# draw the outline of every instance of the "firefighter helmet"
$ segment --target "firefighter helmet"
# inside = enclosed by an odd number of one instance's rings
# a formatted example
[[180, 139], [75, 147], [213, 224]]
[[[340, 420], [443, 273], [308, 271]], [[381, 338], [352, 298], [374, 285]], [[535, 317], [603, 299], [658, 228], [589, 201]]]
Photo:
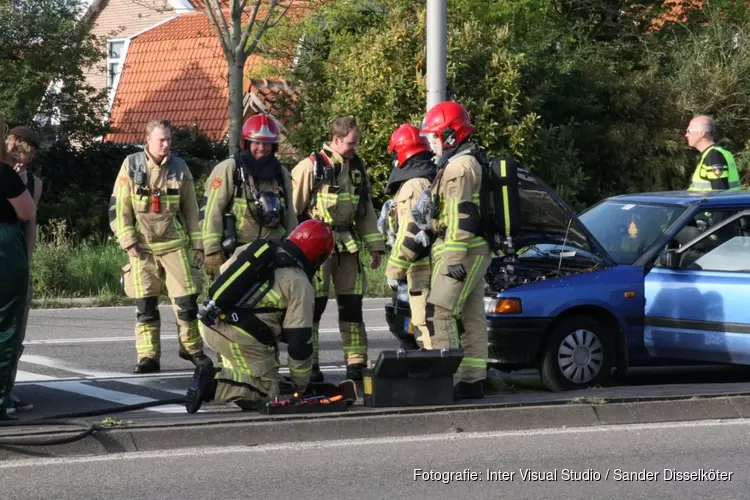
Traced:
[[279, 144], [279, 128], [274, 118], [270, 115], [262, 113], [253, 116], [248, 119], [243, 126], [242, 131], [242, 150], [248, 150], [248, 142], [257, 142], [275, 144]]
[[314, 219], [310, 219], [303, 222], [296, 227], [288, 236], [287, 241], [295, 245], [301, 251], [308, 263], [316, 269], [322, 265], [330, 256], [334, 250], [335, 239], [333, 231], [330, 225], [322, 221]]
[[429, 142], [420, 132], [418, 128], [408, 124], [403, 124], [396, 129], [392, 135], [389, 142], [388, 151], [394, 158], [394, 167], [401, 168], [408, 159], [421, 152], [430, 152], [430, 147]]
[[453, 101], [445, 101], [434, 105], [427, 113], [425, 117], [422, 132], [425, 133], [435, 134], [441, 144], [443, 149], [451, 149], [456, 147], [469, 137], [474, 131], [467, 110], [460, 104]]

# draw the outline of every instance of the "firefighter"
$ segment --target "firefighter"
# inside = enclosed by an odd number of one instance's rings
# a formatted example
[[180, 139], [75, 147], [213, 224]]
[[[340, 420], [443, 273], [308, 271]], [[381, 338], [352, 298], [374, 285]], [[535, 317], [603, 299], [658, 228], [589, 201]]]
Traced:
[[[195, 413], [203, 402], [234, 403], [244, 410], [255, 410], [259, 404], [279, 396], [279, 341], [288, 344], [288, 361], [291, 379], [299, 393], [305, 393], [310, 378], [313, 352], [312, 343], [313, 314], [315, 291], [311, 283], [316, 271], [331, 254], [334, 246], [334, 233], [329, 225], [317, 220], [309, 220], [302, 223], [289, 234], [288, 239], [279, 246], [261, 239], [237, 249], [233, 257], [221, 267], [221, 273], [212, 287], [207, 308], [200, 310], [200, 332], [206, 343], [221, 356], [220, 366], [216, 369], [208, 357], [197, 363], [192, 384], [187, 391], [186, 408], [189, 413]], [[261, 290], [247, 298], [246, 290]], [[227, 297], [243, 297], [237, 302]]]
[[319, 219], [331, 225], [336, 235], [335, 255], [321, 268], [315, 281], [316, 291], [313, 332], [314, 348], [312, 382], [323, 382], [323, 376], [319, 367], [319, 324], [327, 304], [331, 279], [335, 289], [338, 311], [339, 326], [347, 369], [347, 379], [360, 380], [367, 361], [367, 335], [362, 315], [362, 300], [367, 288], [366, 276], [360, 258], [360, 252], [366, 249], [372, 254], [372, 269], [379, 268], [385, 248], [383, 240], [377, 229], [377, 219], [370, 196], [369, 180], [364, 163], [356, 153], [360, 135], [356, 119], [350, 116], [343, 116], [334, 120], [330, 125], [331, 141], [323, 146], [322, 150], [301, 161], [292, 171], [294, 208], [300, 220]]
[[406, 278], [411, 312], [411, 322], [422, 334], [420, 340], [426, 349], [431, 349], [431, 342], [425, 319], [426, 302], [429, 291], [431, 272], [429, 254], [429, 249], [414, 241], [414, 236], [419, 232], [412, 214], [419, 196], [428, 189], [435, 177], [436, 169], [429, 143], [416, 127], [405, 124], [397, 128], [390, 138], [388, 152], [392, 155], [394, 167], [385, 189], [385, 194], [393, 197], [393, 221], [396, 238], [386, 269], [386, 276], [391, 289], [396, 291], [400, 282]]
[[199, 265], [203, 260], [203, 250], [198, 217], [198, 209], [192, 176], [184, 161], [171, 153], [171, 126], [168, 120], [153, 119], [146, 125], [146, 145], [143, 152], [129, 155], [123, 163], [114, 186], [109, 212], [111, 228], [129, 257], [129, 262], [121, 271], [126, 296], [136, 299], [137, 314], [135, 331], [136, 337], [137, 363], [133, 373], [152, 373], [160, 371], [160, 316], [158, 305], [164, 276], [169, 297], [176, 315], [180, 346], [179, 357], [194, 362], [203, 357], [203, 345], [197, 325], [197, 298], [203, 284]]
[[221, 265], [237, 247], [261, 238], [278, 243], [297, 225], [297, 219], [290, 201], [292, 190], [290, 173], [275, 156], [279, 142], [279, 128], [272, 116], [264, 114], [258, 114], [248, 119], [243, 126], [240, 152], [218, 164], [211, 173], [205, 186], [205, 193], [201, 203], [201, 219], [205, 259], [204, 268], [212, 278], [216, 275]]
[[485, 274], [490, 264], [490, 250], [481, 229], [479, 200], [482, 177], [482, 166], [473, 154], [478, 150], [470, 139], [474, 130], [467, 112], [458, 102], [446, 101], [433, 106], [426, 115], [422, 132], [427, 135], [432, 149], [438, 158], [437, 166], [438, 172], [429, 193], [436, 202], [431, 215], [435, 236], [431, 252], [433, 268], [430, 293], [427, 302], [427, 325], [434, 349], [461, 347], [464, 352], [464, 358], [457, 372], [455, 390], [457, 398], [483, 398], [486, 375], [488, 339], [484, 307]]

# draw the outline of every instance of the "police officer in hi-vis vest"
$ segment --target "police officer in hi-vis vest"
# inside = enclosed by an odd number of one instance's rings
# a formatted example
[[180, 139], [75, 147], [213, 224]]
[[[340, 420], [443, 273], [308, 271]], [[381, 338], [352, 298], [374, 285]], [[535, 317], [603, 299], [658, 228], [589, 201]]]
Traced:
[[688, 145], [697, 150], [700, 154], [696, 168], [692, 176], [689, 191], [740, 190], [740, 179], [733, 156], [730, 152], [715, 143], [716, 133], [715, 123], [710, 117], [702, 115], [691, 119], [685, 134]]

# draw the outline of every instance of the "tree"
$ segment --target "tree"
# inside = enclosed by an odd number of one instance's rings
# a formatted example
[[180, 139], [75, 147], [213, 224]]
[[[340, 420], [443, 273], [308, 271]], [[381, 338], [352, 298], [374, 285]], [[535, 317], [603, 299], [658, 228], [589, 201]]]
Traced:
[[243, 123], [243, 81], [245, 64], [249, 56], [255, 52], [264, 34], [276, 26], [292, 7], [294, 0], [205, 0], [202, 9], [208, 16], [218, 35], [225, 58], [228, 64], [229, 114], [230, 123], [228, 144], [233, 148], [239, 144], [241, 130]]
[[[340, 114], [355, 114], [362, 132], [359, 154], [367, 161], [375, 198], [380, 196], [392, 165], [387, 149], [389, 137], [398, 125], [405, 122], [419, 124], [425, 112], [425, 27], [426, 15], [424, 3], [407, 0], [383, 0], [364, 2], [338, 2], [317, 12], [303, 27], [305, 36], [291, 79], [297, 83], [301, 98], [293, 104], [294, 122], [302, 125], [290, 129], [289, 139], [301, 151], [314, 151], [326, 140], [330, 121]], [[512, 52], [507, 29], [479, 21], [476, 16], [466, 17], [461, 9], [450, 9], [447, 83], [456, 97], [467, 106], [477, 125], [479, 141], [493, 153], [511, 152], [525, 159], [537, 125], [535, 115], [524, 109], [519, 92], [519, 78], [526, 63], [523, 56]]]
[[94, 66], [102, 61], [105, 56], [81, 19], [84, 10], [81, 2], [68, 0], [12, 0], [0, 5], [0, 110], [6, 116], [10, 124], [29, 124], [37, 117], [54, 117], [60, 120], [57, 134], [81, 141], [100, 135], [103, 129], [102, 121], [106, 108], [106, 91], [99, 92], [86, 83], [82, 68]]

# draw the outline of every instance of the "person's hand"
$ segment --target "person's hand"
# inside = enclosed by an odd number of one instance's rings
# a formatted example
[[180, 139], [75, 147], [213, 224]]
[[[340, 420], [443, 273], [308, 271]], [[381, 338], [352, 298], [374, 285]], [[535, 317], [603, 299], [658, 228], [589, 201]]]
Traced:
[[127, 255], [134, 258], [138, 258], [140, 253], [139, 247], [138, 243], [135, 243], [127, 249]]
[[387, 283], [390, 289], [395, 292], [398, 290], [399, 284], [399, 280], [390, 278], [392, 279], [387, 279]]
[[456, 280], [462, 282], [466, 280], [467, 274], [465, 268], [461, 263], [456, 265], [449, 265], [447, 268], [447, 275]]
[[204, 268], [207, 274], [213, 277], [219, 274], [221, 266], [224, 262], [224, 258], [222, 252], [215, 252], [204, 257], [203, 262]]
[[372, 262], [371, 267], [374, 270], [379, 268], [381, 264], [382, 257], [382, 253], [380, 252], [372, 252], [371, 254], [372, 258]]
[[195, 250], [194, 253], [194, 258], [196, 263], [200, 265], [204, 264], [204, 251], [202, 250]]

